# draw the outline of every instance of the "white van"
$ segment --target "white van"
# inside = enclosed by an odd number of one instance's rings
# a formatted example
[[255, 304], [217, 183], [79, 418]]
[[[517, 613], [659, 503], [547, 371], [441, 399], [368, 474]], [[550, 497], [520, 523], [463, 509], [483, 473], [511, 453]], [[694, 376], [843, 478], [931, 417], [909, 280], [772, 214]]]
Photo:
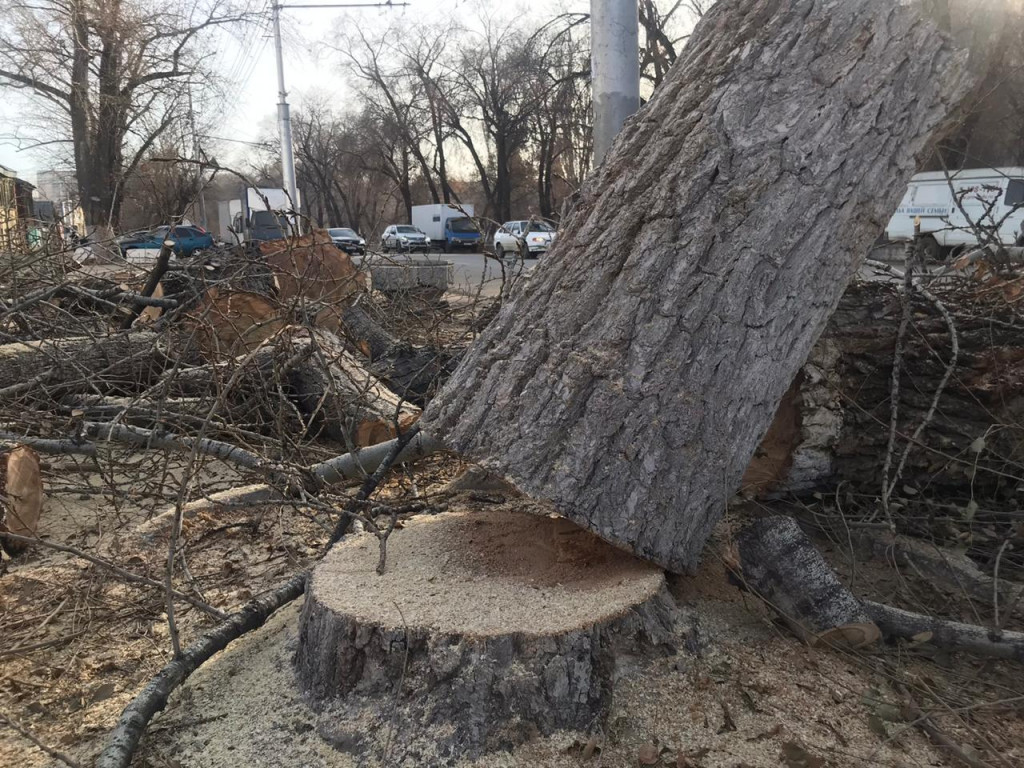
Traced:
[[1013, 245], [1024, 219], [1024, 168], [1018, 167], [969, 169], [947, 173], [943, 171], [922, 173], [914, 176], [899, 207], [886, 228], [887, 239], [895, 242], [913, 239], [915, 217], [921, 217], [921, 231], [929, 236], [925, 240], [929, 258], [939, 258], [944, 250], [960, 245], [978, 245], [978, 240], [970, 221], [987, 229], [998, 226], [998, 236], [1003, 245]]

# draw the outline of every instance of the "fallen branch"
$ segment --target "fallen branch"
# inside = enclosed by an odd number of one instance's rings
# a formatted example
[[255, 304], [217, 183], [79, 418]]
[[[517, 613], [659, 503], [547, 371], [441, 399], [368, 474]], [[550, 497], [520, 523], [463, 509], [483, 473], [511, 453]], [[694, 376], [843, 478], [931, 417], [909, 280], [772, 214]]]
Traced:
[[[141, 292], [142, 296], [149, 297], [153, 295], [161, 279], [167, 270], [172, 252], [174, 241], [168, 239], [163, 242], [156, 263], [151, 271]], [[143, 306], [139, 303], [134, 303], [128, 315], [121, 324], [123, 329], [129, 329], [142, 312]]]
[[237, 638], [264, 625], [273, 613], [302, 595], [308, 574], [304, 572], [294, 576], [271, 592], [253, 599], [220, 625], [205, 634], [194, 644], [186, 649], [180, 657], [168, 663], [133, 700], [124, 710], [106, 746], [95, 762], [96, 768], [128, 768], [148, 724], [154, 715], [165, 707], [171, 693], [205, 662]]
[[[107, 560], [90, 554], [71, 546], [54, 543], [38, 538], [25, 536], [9, 533], [1, 533], [0, 537], [12, 540], [21, 544], [41, 546], [51, 550], [63, 552], [88, 561], [111, 572], [127, 583], [139, 584], [164, 590], [166, 586], [161, 582], [128, 571]], [[212, 616], [221, 620], [227, 619], [227, 615], [206, 603], [185, 593], [174, 590], [173, 595], [177, 598]]]
[[61, 761], [72, 768], [80, 768], [79, 764], [74, 761], [66, 755], [48, 746], [37, 738], [32, 733], [15, 722], [5, 715], [0, 714], [0, 722], [6, 725], [33, 744], [49, 756]]
[[1005, 580], [997, 580], [981, 571], [973, 561], [964, 554], [945, 549], [933, 544], [904, 536], [873, 535], [870, 531], [853, 534], [852, 543], [860, 552], [883, 560], [892, 565], [912, 569], [928, 581], [940, 581], [948, 587], [982, 603], [990, 603], [995, 592], [1011, 613], [1024, 593], [1024, 585]]
[[864, 608], [886, 637], [908, 639], [919, 638], [926, 633], [930, 635], [928, 642], [935, 646], [972, 653], [983, 656], [1007, 660], [1024, 661], [1024, 633], [1001, 630], [997, 633], [993, 630], [985, 627], [946, 620], [915, 613], [877, 602], [863, 601]]
[[[395, 439], [353, 452], [310, 466], [306, 472], [317, 484], [330, 485], [370, 475], [385, 462], [400, 438]], [[254, 503], [276, 500], [286, 501], [288, 497], [280, 490], [268, 484], [259, 483], [235, 488], [213, 494], [186, 504], [183, 510], [183, 519], [193, 517], [198, 513], [211, 510], [223, 505], [237, 506], [246, 503]], [[445, 446], [435, 438], [418, 432], [392, 461], [397, 464], [408, 463], [444, 450]], [[153, 536], [173, 521], [175, 513], [173, 508], [154, 516], [136, 530], [144, 536]]]

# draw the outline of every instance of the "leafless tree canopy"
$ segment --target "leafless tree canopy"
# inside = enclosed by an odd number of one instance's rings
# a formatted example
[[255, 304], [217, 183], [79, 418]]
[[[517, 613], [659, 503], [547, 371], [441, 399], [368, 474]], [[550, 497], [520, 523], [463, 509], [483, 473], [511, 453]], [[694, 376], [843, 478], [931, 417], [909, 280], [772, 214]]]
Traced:
[[148, 4], [122, 0], [42, 0], [38, 3], [4, 0], [0, 5], [0, 85], [31, 92], [53, 117], [53, 139], [70, 143], [78, 180], [79, 196], [89, 226], [117, 227], [125, 197], [124, 185], [168, 128], [188, 114], [189, 88], [200, 90], [205, 82], [203, 33], [211, 27], [241, 20], [225, 0], [159, 0]]

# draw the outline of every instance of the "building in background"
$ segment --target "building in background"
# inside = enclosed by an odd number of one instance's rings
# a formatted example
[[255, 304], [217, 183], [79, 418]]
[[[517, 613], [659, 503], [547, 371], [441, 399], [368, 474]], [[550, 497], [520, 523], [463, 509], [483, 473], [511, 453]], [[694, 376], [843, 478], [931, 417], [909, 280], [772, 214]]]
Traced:
[[29, 238], [30, 222], [34, 215], [32, 193], [35, 187], [28, 182], [17, 177], [13, 170], [0, 165], [0, 250], [19, 251], [29, 247]]
[[78, 195], [77, 181], [75, 172], [70, 169], [50, 169], [37, 172], [36, 187], [41, 198], [47, 200], [52, 201], [60, 208], [60, 204], [66, 201], [72, 201], [77, 199]]
[[78, 191], [76, 175], [73, 169], [48, 169], [37, 172], [35, 200], [35, 217], [41, 226], [51, 230], [51, 235], [56, 234], [62, 244], [66, 244], [77, 236], [84, 232], [84, 212], [78, 202]]

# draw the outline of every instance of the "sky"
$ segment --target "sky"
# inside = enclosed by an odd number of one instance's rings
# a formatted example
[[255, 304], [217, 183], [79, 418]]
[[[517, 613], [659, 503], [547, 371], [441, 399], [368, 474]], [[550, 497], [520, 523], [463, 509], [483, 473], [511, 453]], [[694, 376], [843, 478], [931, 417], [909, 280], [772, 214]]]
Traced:
[[[409, 0], [408, 8], [328, 9], [286, 9], [281, 12], [286, 84], [293, 111], [305, 95], [323, 95], [337, 100], [340, 108], [351, 93], [340, 70], [339, 55], [329, 47], [338, 30], [356, 23], [375, 29], [392, 23], [420, 25], [443, 21], [454, 13], [472, 17], [482, 14], [502, 14], [514, 18], [521, 14], [540, 13], [547, 17], [555, 14], [560, 6], [587, 11], [589, 0], [564, 0], [560, 3], [542, 0], [518, 0], [512, 4], [504, 0]], [[248, 25], [248, 31], [237, 29], [219, 35], [214, 43], [213, 66], [228, 79], [224, 113], [215, 112], [204, 115], [213, 126], [204, 131], [204, 143], [210, 145], [215, 156], [237, 164], [251, 148], [244, 142], [253, 142], [276, 131], [277, 75], [268, 11], [264, 25]], [[36, 171], [55, 166], [52, 148], [28, 149], [22, 148], [33, 139], [32, 128], [24, 124], [24, 97], [5, 89], [0, 92], [0, 163], [32, 182]], [[255, 12], [269, 7], [267, 0], [244, 0]], [[301, 4], [327, 3], [331, 0], [292, 0]]]

